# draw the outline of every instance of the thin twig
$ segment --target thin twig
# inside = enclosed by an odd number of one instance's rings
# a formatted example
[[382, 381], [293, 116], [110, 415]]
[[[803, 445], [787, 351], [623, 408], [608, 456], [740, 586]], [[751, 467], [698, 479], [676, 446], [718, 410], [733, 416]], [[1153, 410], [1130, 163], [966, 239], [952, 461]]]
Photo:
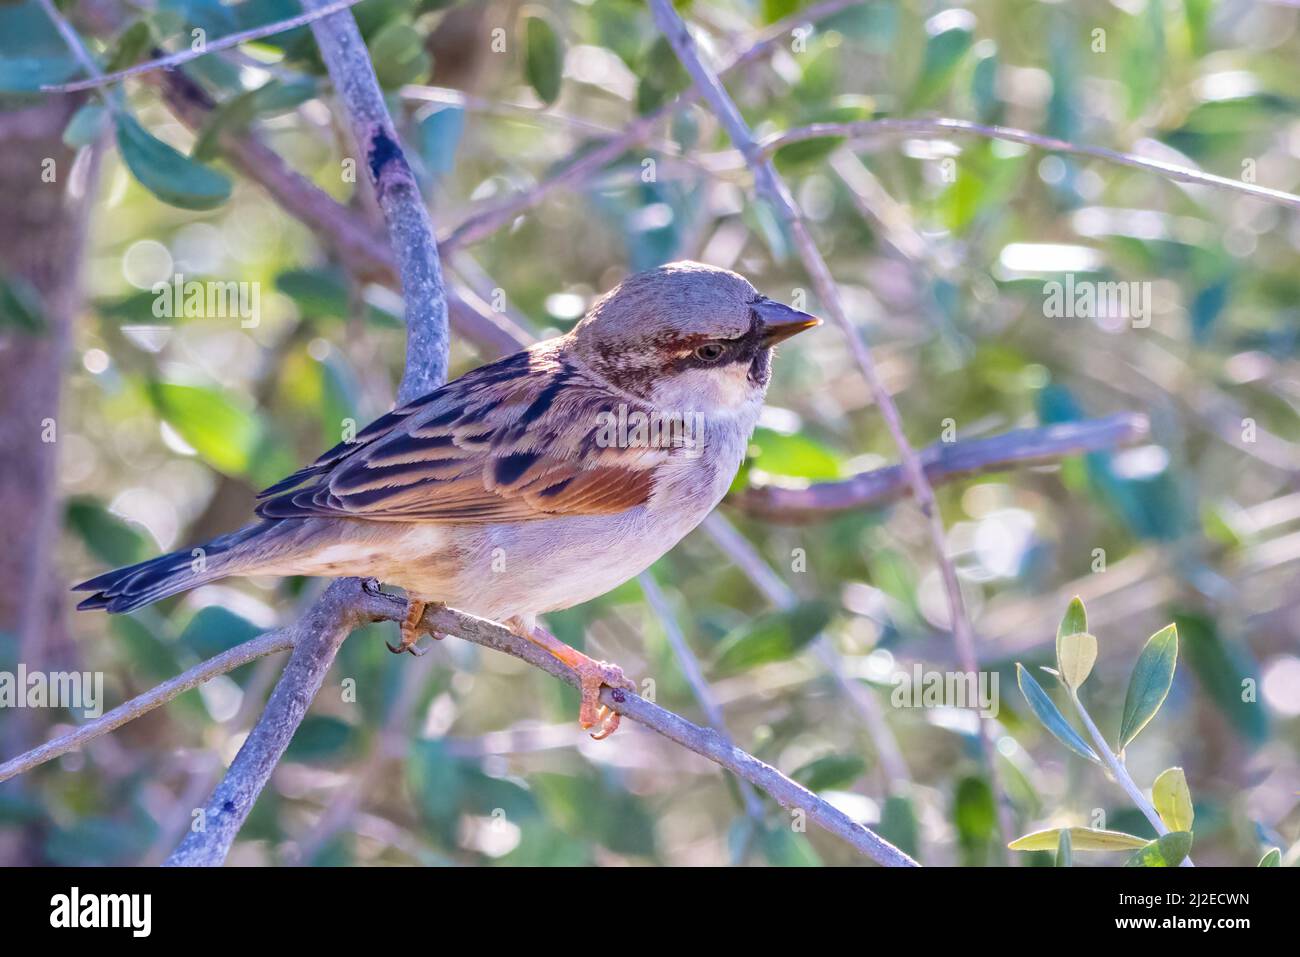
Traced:
[[906, 134], [939, 138], [952, 133], [962, 133], [1033, 146], [1044, 150], [1090, 157], [1133, 168], [1154, 172], [1175, 181], [1233, 191], [1295, 209], [1300, 209], [1300, 196], [1283, 191], [1207, 173], [1191, 168], [1102, 147], [1083, 145], [1015, 128], [988, 125], [952, 118], [884, 118], [838, 123], [819, 123], [787, 130], [766, 138], [760, 145], [763, 157], [769, 157], [783, 146], [806, 140], [829, 137], [843, 137], [853, 140], [884, 134]]
[[[856, 362], [871, 391], [902, 460], [902, 467], [926, 522], [947, 598], [950, 625], [964, 670], [974, 675], [978, 670], [974, 641], [953, 563], [947, 553], [945, 530], [919, 457], [906, 438], [899, 413], [881, 379], [870, 352], [850, 320], [830, 270], [812, 238], [787, 187], [760, 146], [715, 72], [702, 61], [686, 25], [668, 0], [650, 0], [655, 19], [679, 58], [752, 170], [756, 192], [766, 200], [786, 224], [822, 302], [847, 339]], [[981, 756], [992, 781], [996, 786], [999, 778], [989, 721], [981, 719]], [[999, 786], [998, 821], [1004, 846], [1011, 827]]]
[[100, 67], [93, 56], [69, 21], [60, 13], [52, 0], [38, 0], [42, 8], [55, 27], [75, 58], [92, 78], [97, 78], [103, 75]]
[[[305, 617], [292, 626], [252, 639], [130, 701], [93, 722], [0, 766], [0, 780], [50, 760], [102, 735], [212, 677], [267, 654], [290, 648], [318, 632], [346, 631], [363, 622], [399, 620], [405, 614], [405, 602], [398, 597], [364, 590], [354, 579], [335, 582]], [[771, 796], [786, 808], [803, 811], [809, 819], [879, 863], [892, 866], [915, 866], [916, 862], [871, 831], [762, 761], [734, 746], [716, 731], [698, 726], [628, 691], [604, 688], [601, 703], [723, 767]], [[577, 688], [578, 674], [545, 651], [496, 623], [450, 609], [429, 606], [420, 627], [445, 635], [452, 635], [520, 659]], [[204, 815], [205, 839], [194, 850], [211, 843], [224, 844], [226, 851], [238, 828], [234, 813], [218, 806], [219, 815], [212, 815], [212, 801]], [[228, 773], [216, 795], [238, 807], [256, 798], [234, 787], [241, 779]], [[297, 695], [292, 709], [305, 711], [317, 689], [293, 682], [290, 694]], [[189, 838], [168, 863], [220, 863], [211, 853], [195, 859], [181, 853]], [[276, 698], [285, 694], [286, 681], [280, 681], [266, 710], [280, 709]], [[267, 753], [258, 758], [273, 768], [281, 755]]]
[[[648, 138], [659, 123], [701, 98], [703, 91], [692, 85], [668, 103], [633, 121], [619, 134], [580, 154], [566, 165], [532, 187], [487, 206], [466, 218], [439, 242], [443, 252], [480, 241], [500, 229], [537, 204], [554, 189], [567, 184], [581, 182]], [[800, 11], [766, 29], [752, 45], [735, 57], [719, 71], [725, 75], [763, 56], [777, 43], [789, 37], [794, 29], [826, 19], [856, 4], [861, 0], [827, 0]]]
[[[691, 688], [710, 726], [730, 742], [731, 736], [726, 726], [723, 711], [713, 694], [697, 658], [689, 646], [666, 597], [651, 573], [647, 571], [641, 574], [638, 579], [647, 602], [658, 618], [683, 674]], [[761, 823], [763, 819], [763, 806], [749, 783], [742, 780], [740, 784], [741, 797], [747, 814], [755, 821]]]
[[398, 689], [391, 702], [388, 713], [371, 746], [371, 751], [361, 766], [353, 771], [341, 785], [307, 833], [297, 841], [296, 862], [309, 864], [360, 811], [369, 791], [379, 782], [388, 764], [406, 753], [413, 715], [421, 699], [420, 695], [432, 664], [428, 655], [404, 662]]
[[77, 728], [0, 765], [0, 783], [78, 748], [85, 743], [111, 731], [167, 703], [186, 691], [261, 657], [292, 648], [295, 631], [290, 627], [269, 632], [235, 647], [195, 666]]
[[191, 48], [107, 74], [88, 69], [91, 78], [66, 83], [41, 86], [41, 91], [67, 93], [97, 88], [117, 82], [125, 78], [160, 69], [170, 69], [208, 54], [303, 26], [321, 18], [356, 5], [363, 0], [334, 0], [325, 6], [279, 21], [225, 36], [209, 42], [199, 49]]
[[[764, 791], [790, 811], [802, 811], [808, 819], [885, 866], [915, 866], [916, 862], [870, 830], [770, 766], [730, 743], [715, 730], [699, 727], [627, 690], [603, 688], [601, 698], [602, 704], [727, 769]], [[575, 687], [579, 686], [578, 674], [539, 646], [516, 635], [499, 624], [451, 609], [430, 607], [422, 620], [422, 627], [438, 633], [456, 635], [470, 641], [518, 657]]]
[[[1169, 830], [1153, 806], [1133, 780], [1123, 762], [1112, 750], [1078, 696], [1077, 689], [1069, 688], [1070, 698], [1094, 742], [1097, 751], [1108, 771], [1160, 836], [1168, 834]], [[1195, 866], [1189, 854], [1180, 862], [1180, 866], [1189, 867]]]
[[[816, 636], [811, 645], [812, 650], [833, 678], [840, 693], [848, 701], [866, 729], [881, 765], [888, 790], [894, 794], [906, 794], [910, 788], [911, 775], [896, 738], [886, 719], [879, 700], [873, 690], [850, 675], [840, 654], [829, 636], [824, 632]], [[754, 584], [775, 607], [788, 610], [798, 605], [798, 595], [775, 573], [750, 541], [738, 532], [721, 513], [715, 512], [706, 519], [702, 527], [720, 549]]]
[[[986, 438], [931, 445], [920, 453], [927, 477], [932, 486], [977, 474], [1021, 466], [1051, 463], [1070, 456], [1131, 445], [1144, 440], [1149, 434], [1149, 422], [1144, 414], [1120, 413], [1106, 417], [1012, 431]], [[901, 466], [891, 466], [862, 473], [844, 480], [820, 482], [799, 487], [753, 483], [727, 500], [747, 513], [772, 521], [799, 522], [827, 518], [848, 511], [880, 507], [908, 494], [911, 488]]]
[[333, 582], [302, 618], [285, 630], [291, 632], [293, 652], [257, 723], [249, 733], [231, 765], [202, 810], [199, 826], [190, 830], [164, 864], [168, 866], [221, 866], [236, 836], [318, 692], [343, 640], [360, 624], [376, 620], [373, 601], [367, 611], [366, 593], [358, 579], [344, 579]]

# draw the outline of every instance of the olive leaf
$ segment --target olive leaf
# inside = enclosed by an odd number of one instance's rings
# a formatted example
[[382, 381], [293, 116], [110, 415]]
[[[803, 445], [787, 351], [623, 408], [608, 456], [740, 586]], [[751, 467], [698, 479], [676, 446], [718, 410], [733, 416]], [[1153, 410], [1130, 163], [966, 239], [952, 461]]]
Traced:
[[1072, 689], [1078, 689], [1088, 677], [1096, 661], [1098, 648], [1097, 639], [1089, 633], [1081, 632], [1057, 637], [1057, 656], [1061, 680]]
[[1084, 633], [1088, 631], [1085, 607], [1080, 597], [1076, 596], [1070, 602], [1058, 628], [1057, 639], [1072, 634]]
[[115, 117], [117, 141], [123, 159], [130, 171], [141, 184], [163, 202], [185, 209], [206, 210], [221, 205], [229, 198], [232, 186], [230, 179], [216, 170], [191, 159], [151, 135], [129, 114], [120, 111]]
[[831, 616], [830, 608], [826, 603], [817, 601], [804, 601], [790, 609], [772, 612], [759, 616], [725, 636], [718, 645], [713, 666], [720, 673], [734, 673], [763, 664], [791, 658], [815, 638], [827, 625]]
[[1281, 863], [1281, 853], [1280, 849], [1275, 847], [1268, 850], [1261, 858], [1257, 866], [1260, 867], [1279, 867]]
[[1193, 837], [1189, 831], [1175, 831], [1164, 835], [1153, 841], [1146, 843], [1143, 848], [1129, 858], [1125, 865], [1129, 867], [1178, 867], [1187, 856], [1191, 849]]
[[1153, 635], [1144, 646], [1131, 677], [1125, 700], [1119, 738], [1118, 750], [1122, 752], [1156, 714], [1163, 703], [1171, 686], [1176, 665], [1178, 642], [1176, 625], [1170, 624]]
[[1183, 769], [1176, 767], [1165, 770], [1157, 777], [1152, 788], [1152, 802], [1161, 819], [1171, 831], [1191, 831], [1194, 815], [1191, 797]]
[[564, 57], [563, 43], [551, 23], [542, 16], [531, 15], [525, 18], [524, 28], [525, 38], [525, 56], [524, 69], [527, 80], [542, 101], [549, 106], [559, 97], [563, 69]]
[[1068, 831], [1071, 850], [1087, 850], [1104, 851], [1144, 848], [1149, 842], [1144, 838], [1122, 832], [1078, 826], [1065, 828], [1052, 828], [1027, 834], [1009, 843], [1009, 849], [1020, 851], [1049, 851], [1058, 850], [1060, 846], [1060, 836], [1063, 831]]
[[1068, 867], [1072, 866], [1072, 839], [1070, 829], [1062, 828], [1058, 837], [1057, 851], [1055, 863], [1056, 867]]
[[1057, 661], [1061, 680], [1073, 690], [1081, 686], [1091, 672], [1097, 656], [1097, 639], [1088, 633], [1086, 612], [1082, 600], [1076, 595], [1071, 601], [1058, 627], [1056, 643]]
[[1068, 748], [1084, 758], [1099, 763], [1099, 758], [1078, 733], [1068, 722], [1038, 683], [1021, 664], [1017, 662], [1017, 681], [1021, 691], [1034, 714], [1049, 732]]
[[107, 108], [97, 102], [89, 102], [82, 105], [73, 115], [64, 130], [63, 141], [69, 148], [78, 149], [88, 146], [98, 138], [100, 131], [104, 128]]

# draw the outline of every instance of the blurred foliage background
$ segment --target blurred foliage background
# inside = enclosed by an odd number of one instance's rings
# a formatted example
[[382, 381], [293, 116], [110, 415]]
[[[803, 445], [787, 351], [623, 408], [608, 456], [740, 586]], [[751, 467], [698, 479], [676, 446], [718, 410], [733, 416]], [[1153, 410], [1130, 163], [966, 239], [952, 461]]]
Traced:
[[[1102, 654], [1085, 696], [1105, 732], [1114, 733], [1131, 664], [1149, 634], [1176, 620], [1182, 649], [1169, 702], [1126, 757], [1144, 787], [1166, 766], [1182, 765], [1196, 801], [1196, 861], [1253, 865], [1267, 846], [1292, 847], [1298, 836], [1300, 673], [1300, 363], [1300, 219], [1285, 207], [1108, 163], [965, 135], [889, 136], [849, 143], [825, 138], [788, 146], [776, 156], [919, 447], [937, 441], [948, 419], [960, 438], [1126, 410], [1149, 415], [1152, 438], [1140, 447], [955, 482], [937, 490], [984, 666], [999, 675], [998, 761], [1018, 833], [1069, 822], [1152, 834], [1120, 790], [1044, 734], [1015, 690], [1014, 663], [1050, 664], [1057, 623], [1071, 595], [1083, 595]], [[402, 361], [400, 301], [388, 290], [355, 282], [325, 242], [223, 162], [214, 129], [255, 129], [295, 170], [366, 216], [373, 200], [340, 173], [350, 151], [308, 29], [200, 58], [182, 68], [218, 102], [211, 129], [194, 137], [144, 81], [118, 87], [144, 139], [110, 135], [103, 105], [82, 93], [64, 138], [82, 159], [106, 139], [78, 280], [83, 288], [66, 355], [57, 449], [61, 509], [52, 574], [60, 585], [225, 531], [247, 520], [253, 494], [388, 408]], [[417, 661], [384, 649], [392, 625], [354, 633], [231, 855], [238, 864], [852, 864], [862, 859], [821, 832], [800, 833], [774, 802], [752, 802], [717, 768], [633, 725], [596, 744], [576, 728], [577, 694], [523, 665], [452, 639]], [[1290, 191], [1300, 188], [1300, 10], [1278, 2], [1183, 0], [909, 2], [849, 3], [725, 78], [756, 132], [879, 116], [964, 118], [1142, 154]], [[930, 864], [979, 865], [1004, 859], [969, 711], [890, 707], [893, 676], [912, 668], [957, 669], [938, 572], [917, 510], [906, 503], [805, 525], [773, 524], [721, 509], [804, 604], [780, 614], [710, 537], [697, 531], [651, 570], [714, 690], [735, 740]], [[628, 0], [529, 3], [366, 0], [354, 8], [441, 232], [547, 175], [685, 88], [685, 76], [642, 4]], [[740, 270], [768, 295], [820, 307], [782, 226], [748, 195], [749, 174], [710, 113], [685, 107], [618, 159], [444, 262], [452, 279], [539, 337], [568, 329], [621, 276], [675, 258], [695, 258]], [[158, 862], [174, 846], [262, 707], [280, 660], [248, 665], [0, 790], [0, 858], [66, 864]], [[61, 587], [33, 666], [102, 670], [110, 706], [297, 613], [319, 581], [227, 581], [121, 618], [75, 613]], [[837, 330], [825, 328], [784, 348], [742, 482], [836, 479], [898, 459]], [[121, 4], [60, 4], [102, 62], [115, 68], [187, 45], [196, 26], [212, 38], [298, 13], [295, 0], [167, 0]], [[559, 637], [621, 665], [669, 709], [704, 720], [660, 621], [636, 582], [549, 620]], [[0, 108], [18, 112], [47, 101], [37, 88], [79, 72], [35, 0], [0, 5]], [[679, 4], [716, 63], [747, 49], [768, 25], [802, 15], [800, 0]], [[1045, 317], [1045, 282], [1075, 279], [1150, 283], [1151, 319]], [[184, 279], [258, 284], [257, 325], [222, 316], [157, 317], [153, 285]], [[906, 766], [901, 776], [809, 645], [823, 623], [850, 679], [874, 694]], [[38, 295], [7, 275], [0, 314], [5, 340], [50, 334]], [[28, 747], [74, 720], [48, 711], [25, 730]], [[15, 670], [20, 647], [13, 631], [0, 637], [0, 670]], [[483, 361], [457, 338], [453, 375]], [[192, 160], [158, 154], [153, 137]]]

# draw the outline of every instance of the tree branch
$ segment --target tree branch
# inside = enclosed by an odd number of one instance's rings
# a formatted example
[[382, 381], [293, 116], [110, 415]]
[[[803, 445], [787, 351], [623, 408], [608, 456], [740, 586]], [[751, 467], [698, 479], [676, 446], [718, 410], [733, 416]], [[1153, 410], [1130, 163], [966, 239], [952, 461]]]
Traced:
[[[388, 229], [390, 246], [394, 253], [404, 301], [407, 342], [405, 369], [398, 392], [399, 402], [410, 401], [442, 385], [446, 378], [449, 348], [447, 303], [433, 227], [414, 174], [403, 153], [368, 53], [352, 13], [348, 11], [313, 22], [311, 26], [335, 89], [345, 109], [355, 142], [360, 150]], [[309, 10], [323, 6], [321, 0], [302, 0]]]
[[[785, 222], [825, 308], [846, 337], [855, 360], [871, 392], [897, 448], [912, 493], [925, 518], [947, 598], [950, 624], [963, 668], [974, 675], [978, 670], [974, 641], [953, 563], [947, 553], [944, 528], [920, 460], [905, 435], [900, 415], [880, 377], [870, 352], [850, 319], [827, 264], [815, 244], [784, 181], [779, 176], [770, 158], [765, 155], [716, 73], [703, 62], [685, 24], [668, 0], [650, 0], [655, 20], [698, 89], [728, 133], [753, 173], [755, 189]], [[986, 769], [996, 785], [998, 776], [989, 722], [981, 718], [981, 752]], [[999, 828], [1004, 846], [1010, 831], [1004, 802], [999, 797]]]
[[[366, 622], [399, 620], [406, 612], [403, 598], [366, 590], [356, 579], [335, 581], [301, 621], [245, 642], [126, 703], [94, 721], [0, 766], [1, 781], [74, 749], [142, 715], [207, 680], [260, 657], [293, 647], [294, 653], [264, 712], [298, 724], [319, 687], [325, 671], [301, 660], [300, 649], [311, 646], [315, 659], [322, 654], [320, 634], [331, 637], [330, 655], [353, 628]], [[890, 866], [916, 866], [916, 862], [883, 839], [770, 766], [731, 744], [718, 732], [698, 726], [628, 691], [604, 688], [603, 704], [732, 772], [771, 796], [786, 808], [802, 810], [810, 820], [879, 863]], [[167, 862], [172, 865], [216, 865], [222, 862], [261, 786], [278, 762], [291, 734], [250, 748], [256, 728], [204, 811], [204, 831], [191, 833]], [[522, 660], [577, 688], [578, 674], [539, 646], [521, 638], [499, 624], [458, 611], [430, 606], [420, 624], [423, 629], [457, 637]]]
[[[404, 156], [367, 51], [351, 11], [344, 11], [313, 22], [311, 26], [337, 93], [341, 99], [386, 222], [404, 298], [407, 341], [405, 369], [398, 394], [399, 402], [409, 401], [437, 388], [446, 378], [449, 346], [446, 299], [431, 222], [413, 173]], [[295, 628], [302, 628], [289, 661], [262, 714], [203, 811], [203, 830], [191, 830], [168, 860], [167, 865], [219, 866], [318, 692], [343, 640], [365, 617], [355, 601], [359, 584], [353, 579], [333, 582]], [[308, 10], [324, 8], [323, 0], [303, 0]]]
[[74, 730], [12, 759], [0, 765], [0, 783], [78, 748], [88, 742], [154, 710], [188, 690], [263, 656], [289, 649], [293, 644], [293, 626], [266, 633], [212, 658], [164, 682]]
[[[537, 204], [550, 192], [563, 185], [581, 182], [647, 138], [659, 123], [683, 108], [701, 99], [702, 91], [693, 85], [664, 105], [634, 120], [619, 134], [582, 153], [568, 164], [528, 189], [492, 204], [467, 218], [441, 240], [443, 252], [482, 240]], [[826, 0], [798, 12], [766, 29], [752, 45], [732, 59], [720, 72], [726, 74], [758, 59], [799, 26], [824, 20], [853, 6], [862, 0]]]
[[334, 0], [329, 4], [297, 16], [225, 36], [207, 43], [199, 49], [192, 48], [149, 61], [136, 64], [113, 73], [102, 74], [92, 70], [90, 78], [62, 84], [46, 85], [41, 87], [42, 92], [60, 92], [67, 93], [97, 88], [117, 82], [125, 78], [160, 69], [170, 69], [208, 54], [306, 25], [320, 18], [353, 6], [362, 0]]
[[[906, 794], [910, 787], [911, 778], [909, 769], [874, 691], [847, 672], [843, 658], [828, 634], [823, 632], [815, 637], [810, 647], [832, 677], [839, 691], [857, 714], [875, 748], [888, 789], [892, 794]], [[793, 609], [798, 603], [798, 596], [790, 586], [774, 572], [752, 543], [735, 529], [719, 511], [706, 518], [702, 527], [718, 547], [750, 580], [761, 593], [778, 609]]]
[[[810, 820], [885, 866], [916, 866], [916, 862], [882, 838], [769, 765], [733, 745], [715, 730], [702, 728], [627, 690], [603, 688], [600, 701], [610, 708], [732, 772], [767, 793], [787, 809], [803, 811]], [[494, 622], [446, 608], [429, 607], [422, 621], [422, 627], [443, 634], [451, 634], [524, 660], [572, 686], [579, 687], [578, 674], [540, 647]]]
[[1033, 146], [1048, 151], [1090, 157], [1125, 166], [1157, 173], [1174, 181], [1232, 191], [1294, 209], [1300, 209], [1300, 197], [1291, 193], [1204, 172], [1196, 169], [1106, 148], [1079, 144], [1015, 128], [989, 125], [951, 118], [884, 118], [840, 123], [819, 123], [787, 130], [766, 138], [760, 145], [763, 156], [769, 157], [782, 147], [805, 140], [829, 137], [841, 137], [856, 140], [883, 134], [907, 134], [934, 138], [960, 133]]
[[[1012, 431], [987, 438], [931, 445], [919, 455], [932, 486], [963, 477], [1018, 466], [1049, 463], [1074, 454], [1093, 452], [1134, 444], [1147, 438], [1150, 426], [1144, 414], [1120, 413], [1108, 417]], [[910, 487], [901, 466], [895, 465], [862, 473], [840, 481], [819, 482], [799, 488], [774, 484], [752, 484], [727, 500], [732, 504], [755, 517], [781, 522], [802, 522], [831, 517], [847, 511], [884, 506], [909, 493]]]
[[[730, 744], [732, 739], [727, 729], [723, 712], [704, 675], [698, 659], [689, 646], [665, 595], [650, 571], [645, 571], [638, 578], [643, 594], [659, 621], [680, 668], [705, 716], [707, 723]], [[750, 785], [742, 779], [739, 790], [744, 808], [751, 819], [761, 824], [763, 817], [763, 806]]]

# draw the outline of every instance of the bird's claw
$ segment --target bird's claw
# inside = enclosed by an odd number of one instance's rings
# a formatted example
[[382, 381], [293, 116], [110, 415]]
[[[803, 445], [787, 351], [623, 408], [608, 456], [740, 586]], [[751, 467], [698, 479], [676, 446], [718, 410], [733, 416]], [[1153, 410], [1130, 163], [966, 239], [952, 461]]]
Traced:
[[616, 731], [620, 722], [620, 714], [600, 702], [601, 689], [605, 686], [618, 690], [635, 692], [636, 686], [617, 665], [588, 659], [577, 665], [582, 700], [579, 718], [580, 725], [585, 731], [595, 727], [590, 736], [595, 740], [604, 740]]
[[387, 648], [394, 654], [408, 653], [416, 657], [420, 657], [427, 653], [427, 649], [422, 649], [413, 643], [409, 645], [405, 644], [405, 638], [402, 643], [395, 645], [390, 642], [385, 642]]
[[[394, 654], [408, 653], [416, 657], [422, 656], [428, 650], [416, 648], [422, 632], [419, 628], [427, 607], [446, 607], [439, 603], [424, 602], [408, 597], [406, 612], [400, 624], [400, 642], [396, 646], [386, 641], [387, 648]], [[445, 635], [429, 628], [428, 633], [436, 640], [441, 640]]]

